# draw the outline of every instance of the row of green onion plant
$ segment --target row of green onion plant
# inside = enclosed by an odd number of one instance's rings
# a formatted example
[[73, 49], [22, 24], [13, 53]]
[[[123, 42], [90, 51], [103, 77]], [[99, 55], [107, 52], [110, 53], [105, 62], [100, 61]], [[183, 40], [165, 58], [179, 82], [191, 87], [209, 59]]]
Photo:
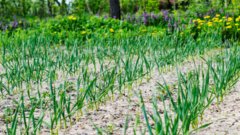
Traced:
[[[163, 104], [164, 108], [162, 114], [159, 110], [158, 105], [159, 101], [156, 94], [152, 101], [153, 107], [153, 113], [150, 113], [146, 108], [142, 96], [140, 95], [142, 111], [145, 119], [149, 134], [159, 134], [163, 135], [172, 134], [190, 134], [198, 130], [206, 127], [212, 123], [207, 123], [199, 126], [199, 122], [204, 116], [204, 111], [217, 99], [218, 104], [221, 100], [222, 102], [223, 97], [232, 87], [239, 80], [240, 62], [240, 49], [236, 47], [228, 50], [223, 54], [218, 56], [212, 60], [207, 60], [206, 62], [208, 66], [206, 69], [197, 68], [196, 70], [192, 71], [186, 75], [179, 72], [178, 79], [177, 89], [175, 93], [172, 93], [167, 84], [159, 84], [162, 89], [168, 93], [165, 95], [159, 93], [161, 97]], [[154, 125], [150, 125], [150, 121], [153, 121]], [[166, 96], [167, 94], [167, 99], [163, 97]]]
[[[30, 114], [28, 109], [25, 109], [26, 103], [19, 104], [16, 102], [15, 106], [5, 109], [16, 110], [18, 105], [20, 111], [10, 113], [16, 115], [16, 120], [7, 122], [12, 124], [17, 122], [16, 126], [22, 122], [26, 124], [19, 125], [20, 133], [33, 133], [37, 130], [30, 130], [29, 123], [25, 118], [34, 117], [29, 115], [38, 115], [40, 111], [44, 116], [36, 118], [32, 122], [40, 121], [36, 127], [39, 130], [44, 127], [54, 132], [60, 128], [70, 126], [69, 123], [72, 123], [74, 114], [80, 111], [85, 107], [96, 107], [100, 103], [104, 101], [106, 96], [112, 95], [116, 90], [121, 91], [124, 85], [131, 85], [135, 80], [140, 79], [143, 75], [148, 75], [154, 67], [161, 69], [161, 67], [183, 61], [189, 56], [201, 53], [216, 46], [219, 41], [212, 40], [210, 45], [206, 47], [204, 43], [196, 42], [189, 37], [184, 46], [179, 46], [179, 41], [171, 41], [172, 36], [167, 36], [162, 39], [154, 38], [150, 36], [140, 37], [132, 37], [124, 39], [94, 39], [84, 42], [80, 42], [77, 40], [67, 40], [63, 45], [55, 44], [50, 37], [46, 37], [44, 34], [40, 35], [34, 34], [23, 40], [17, 36], [4, 41], [1, 49], [2, 55], [1, 61], [5, 70], [1, 75], [1, 91], [6, 91], [8, 93], [2, 92], [2, 96], [23, 95], [24, 99], [30, 100], [30, 108], [34, 108]], [[73, 79], [73, 88], [65, 90], [64, 85], [69, 82], [69, 77]], [[47, 120], [48, 116], [44, 114], [50, 114], [50, 120]], [[47, 84], [47, 90], [43, 88]], [[24, 116], [23, 119], [18, 116]], [[7, 129], [12, 129], [8, 127]]]

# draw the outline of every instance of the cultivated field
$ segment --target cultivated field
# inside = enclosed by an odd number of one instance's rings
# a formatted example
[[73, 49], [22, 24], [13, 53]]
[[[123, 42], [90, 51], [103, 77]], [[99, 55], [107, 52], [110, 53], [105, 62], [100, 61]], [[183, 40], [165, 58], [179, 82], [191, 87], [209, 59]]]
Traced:
[[177, 20], [172, 18], [173, 23], [166, 19], [166, 11], [158, 17], [163, 19], [160, 24], [150, 25], [150, 21], [157, 21], [153, 15], [148, 24], [114, 19], [88, 15], [80, 16], [75, 15], [51, 18], [44, 20], [35, 19], [27, 29], [19, 28], [0, 31], [0, 134], [58, 134], [63, 135], [90, 134], [121, 134], [128, 135], [151, 134], [170, 135], [181, 134], [185, 135], [190, 134], [198, 135], [209, 134], [238, 134], [240, 130], [239, 114], [240, 104], [240, 80], [240, 31], [239, 27], [240, 21], [240, 15], [228, 16], [221, 14], [206, 15], [201, 18], [188, 17]]

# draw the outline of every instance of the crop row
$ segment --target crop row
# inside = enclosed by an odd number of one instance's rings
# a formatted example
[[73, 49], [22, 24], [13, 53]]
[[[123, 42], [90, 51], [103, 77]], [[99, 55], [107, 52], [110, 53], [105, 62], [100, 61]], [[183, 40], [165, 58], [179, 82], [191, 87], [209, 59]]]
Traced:
[[93, 108], [105, 100], [105, 97], [113, 94], [116, 90], [123, 94], [126, 87], [131, 88], [131, 84], [136, 80], [146, 75], [150, 77], [151, 70], [154, 68], [161, 70], [163, 66], [173, 65], [182, 61], [187, 58], [197, 54], [201, 54], [221, 43], [221, 38], [217, 39], [214, 34], [206, 37], [202, 37], [205, 41], [197, 42], [192, 38], [182, 39], [177, 38], [179, 33], [171, 35], [165, 36], [161, 39], [155, 38], [151, 36], [137, 37], [132, 37], [120, 39], [108, 38], [93, 38], [87, 41], [67, 40], [62, 44], [56, 44], [53, 37], [35, 33], [30, 35], [24, 40], [20, 37], [10, 37], [0, 36], [3, 43], [1, 49], [1, 65], [3, 69], [0, 73], [0, 90], [2, 97], [2, 101], [10, 100], [6, 97], [14, 97], [9, 106], [3, 107], [4, 114], [3, 118], [8, 134], [14, 134], [18, 131], [25, 134], [35, 133], [43, 127], [49, 129], [53, 132], [62, 127], [68, 127], [74, 122], [72, 116], [84, 108]]
[[[214, 102], [220, 103], [223, 101], [224, 97], [239, 80], [240, 58], [240, 52], [239, 48], [232, 48], [225, 51], [223, 54], [219, 55], [213, 59], [206, 61], [207, 65], [207, 68], [198, 68], [192, 71], [185, 75], [179, 71], [177, 87], [174, 92], [169, 88], [167, 84], [158, 84], [161, 89], [154, 97], [152, 101], [153, 110], [147, 110], [144, 104], [142, 96], [140, 94], [141, 105], [142, 111], [144, 115], [146, 121], [146, 125], [149, 134], [159, 134], [163, 135], [172, 134], [190, 134], [210, 125], [212, 123], [206, 123], [202, 125], [199, 124], [204, 116], [204, 111]], [[163, 103], [164, 108], [162, 112], [159, 112], [158, 103], [159, 101]], [[150, 121], [152, 121], [154, 125], [150, 125]], [[156, 97], [161, 97], [160, 100]], [[161, 91], [164, 91], [165, 95]]]

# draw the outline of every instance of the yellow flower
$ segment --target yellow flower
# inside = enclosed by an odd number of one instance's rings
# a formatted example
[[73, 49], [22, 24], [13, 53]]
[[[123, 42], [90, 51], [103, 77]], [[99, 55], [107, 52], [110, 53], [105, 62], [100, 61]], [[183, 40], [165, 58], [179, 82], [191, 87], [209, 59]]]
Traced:
[[239, 22], [240, 20], [240, 15], [237, 19], [236, 17], [236, 22]]
[[220, 14], [216, 14], [216, 17], [220, 17]]
[[212, 22], [208, 22], [207, 24], [209, 27], [213, 26]]
[[225, 28], [230, 29], [232, 28], [232, 26], [228, 26]]
[[240, 28], [236, 29], [239, 31], [240, 31]]
[[240, 25], [236, 23], [235, 26], [239, 26]]
[[227, 21], [226, 25], [230, 25], [232, 23], [228, 22]]
[[226, 20], [229, 22], [233, 21], [233, 19], [234, 18], [230, 17]]
[[199, 19], [197, 19], [197, 22], [200, 23], [204, 23], [206, 21]]
[[84, 35], [88, 33], [86, 31], [82, 31], [81, 34], [82, 35]]
[[210, 18], [210, 16], [204, 16], [204, 19], [206, 19]]
[[194, 23], [198, 21], [197, 20], [193, 20]]
[[72, 15], [70, 16], [68, 16], [69, 21], [70, 20], [73, 20], [74, 21], [78, 19], [74, 16]]
[[214, 22], [218, 22], [219, 18], [214, 18], [212, 19]]
[[110, 28], [110, 32], [113, 33], [114, 33], [114, 29], [112, 28]]
[[201, 29], [200, 25], [199, 27], [198, 25], [197, 29]]

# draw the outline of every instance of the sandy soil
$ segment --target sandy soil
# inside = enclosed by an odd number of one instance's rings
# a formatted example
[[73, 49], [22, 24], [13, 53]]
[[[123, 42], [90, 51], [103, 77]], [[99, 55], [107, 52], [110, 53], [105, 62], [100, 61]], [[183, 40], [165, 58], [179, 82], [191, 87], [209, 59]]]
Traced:
[[[61, 135], [65, 134], [68, 135], [85, 135], [97, 134], [96, 126], [105, 130], [106, 134], [123, 134], [124, 130], [126, 116], [129, 120], [127, 134], [133, 134], [134, 128], [137, 132], [139, 134], [147, 131], [144, 122], [145, 122], [139, 103], [139, 94], [141, 90], [145, 103], [147, 110], [152, 110], [152, 98], [159, 89], [157, 83], [163, 84], [164, 80], [174, 91], [177, 80], [177, 74], [175, 66], [164, 71], [159, 72], [157, 69], [153, 70], [150, 76], [143, 79], [135, 82], [132, 87], [126, 88], [124, 94], [117, 91], [114, 94], [112, 99], [107, 99], [105, 103], [100, 105], [97, 110], [83, 110], [83, 115], [76, 114], [74, 117], [75, 121], [72, 126], [65, 129], [61, 129], [59, 133]], [[202, 123], [213, 122], [213, 124], [207, 128], [196, 133], [197, 134], [237, 134], [240, 129], [240, 122], [237, 121], [240, 120], [240, 111], [237, 109], [240, 108], [240, 100], [239, 96], [240, 84], [238, 83], [233, 91], [227, 96], [225, 98], [223, 103], [219, 105], [219, 109], [214, 103], [206, 112]], [[198, 58], [194, 58], [194, 60], [190, 59], [177, 66], [179, 71], [183, 73], [187, 73], [193, 70], [200, 65], [206, 68], [205, 62]], [[2, 110], [7, 106], [11, 106], [14, 104], [9, 102], [8, 97], [4, 97], [6, 98], [0, 100], [0, 110]], [[1, 119], [4, 113], [0, 111], [0, 135], [4, 125], [5, 125]], [[40, 134], [50, 134], [49, 130], [43, 128]], [[160, 101], [158, 104], [160, 110], [158, 111], [163, 112], [163, 105]], [[205, 58], [211, 58], [212, 55], [216, 55], [216, 53], [212, 53]], [[20, 95], [16, 95], [10, 99], [14, 98], [18, 99]], [[136, 119], [140, 119], [140, 124], [137, 125]], [[66, 80], [72, 80], [71, 77]], [[47, 91], [47, 88], [43, 89]]]
[[[124, 130], [126, 116], [129, 120], [127, 134], [133, 134], [133, 130], [136, 130], [138, 134], [148, 131], [144, 125], [144, 118], [141, 111], [139, 104], [139, 91], [141, 91], [144, 99], [147, 110], [152, 110], [152, 105], [151, 100], [156, 90], [158, 89], [156, 83], [164, 83], [164, 79], [168, 85], [174, 87], [174, 85], [177, 81], [177, 74], [176, 70], [172, 70], [164, 73], [159, 73], [158, 70], [154, 70], [150, 79], [151, 80], [146, 79], [139, 85], [135, 84], [132, 90], [124, 94], [125, 95], [116, 94], [114, 99], [107, 101], [104, 105], [100, 106], [98, 110], [88, 112], [82, 116], [78, 122], [71, 127], [65, 130], [61, 130], [60, 134], [81, 135], [88, 135], [97, 134], [97, 129], [96, 131], [95, 126], [99, 127], [105, 130], [107, 134], [123, 134]], [[201, 135], [223, 135], [227, 134], [232, 135], [238, 135], [240, 131], [240, 80], [231, 92], [224, 98], [223, 102], [218, 105], [214, 102], [205, 112], [203, 119], [199, 125], [212, 122], [211, 126], [192, 134]], [[200, 65], [206, 66], [203, 61], [198, 59], [195, 63], [192, 61], [188, 61], [184, 63], [177, 69], [183, 73], [187, 73], [194, 69]], [[136, 121], [138, 115], [142, 123], [136, 126]], [[158, 104], [160, 109], [159, 111], [162, 112], [163, 105], [159, 102]]]
[[218, 105], [216, 103], [212, 104], [210, 108], [209, 109], [205, 111], [204, 117], [202, 123], [212, 123], [210, 126], [195, 133], [197, 135], [239, 135], [240, 133], [240, 81], [238, 81], [238, 82], [231, 92], [227, 95], [224, 97], [223, 102]]
[[[107, 134], [123, 134], [124, 126], [126, 117], [129, 116], [129, 122], [128, 127], [127, 134], [133, 134], [134, 128], [138, 134], [142, 133], [147, 130], [144, 124], [144, 118], [142, 114], [141, 109], [139, 105], [139, 93], [141, 90], [145, 103], [147, 110], [152, 110], [152, 99], [153, 95], [158, 88], [157, 83], [164, 84], [164, 79], [169, 86], [174, 87], [174, 85], [177, 81], [177, 74], [176, 69], [172, 70], [164, 73], [159, 73], [158, 70], [154, 70], [150, 79], [146, 79], [146, 78], [142, 81], [140, 85], [135, 83], [132, 90], [127, 92], [123, 95], [116, 93], [113, 100], [107, 101], [104, 105], [100, 106], [98, 110], [85, 113], [78, 122], [71, 127], [66, 130], [62, 130], [59, 134], [66, 134], [77, 135], [75, 134], [83, 135], [88, 134], [86, 135], [96, 134], [97, 132], [95, 126], [102, 128], [106, 130]], [[196, 62], [190, 61], [185, 62], [178, 67], [177, 69], [183, 73], [187, 73], [195, 68], [200, 65], [205, 65], [204, 62], [198, 59]], [[141, 124], [136, 127], [136, 122], [135, 122], [137, 115], [140, 118]], [[159, 102], [158, 104], [159, 108], [163, 108], [163, 104]], [[159, 110], [160, 112], [163, 110]]]

